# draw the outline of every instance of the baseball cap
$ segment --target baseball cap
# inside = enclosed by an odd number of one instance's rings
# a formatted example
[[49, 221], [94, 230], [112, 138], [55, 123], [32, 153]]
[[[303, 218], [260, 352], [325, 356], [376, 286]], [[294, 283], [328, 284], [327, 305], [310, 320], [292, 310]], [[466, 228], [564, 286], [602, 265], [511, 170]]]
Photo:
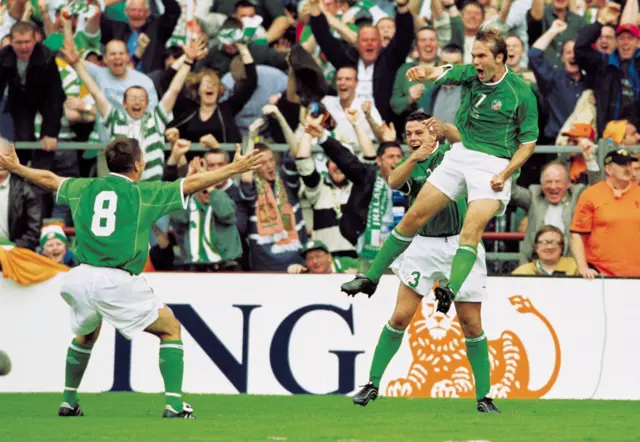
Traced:
[[319, 250], [317, 249], [323, 250], [328, 253], [329, 253], [329, 249], [328, 248], [323, 242], [319, 241], [309, 240], [303, 247], [300, 253], [300, 254], [304, 259], [306, 256], [307, 252], [311, 251], [312, 250]]
[[617, 27], [616, 32], [616, 36], [620, 35], [623, 32], [627, 32], [631, 33], [634, 37], [639, 38], [640, 38], [640, 29], [635, 25], [628, 23], [626, 24], [622, 24]]
[[577, 138], [588, 138], [593, 141], [595, 138], [595, 130], [590, 124], [586, 123], [575, 123], [571, 125], [569, 130], [562, 133], [563, 136], [567, 136]]
[[625, 149], [617, 149], [609, 152], [605, 155], [604, 162], [605, 165], [613, 163], [620, 165], [626, 165], [630, 163], [639, 161], [629, 150]]

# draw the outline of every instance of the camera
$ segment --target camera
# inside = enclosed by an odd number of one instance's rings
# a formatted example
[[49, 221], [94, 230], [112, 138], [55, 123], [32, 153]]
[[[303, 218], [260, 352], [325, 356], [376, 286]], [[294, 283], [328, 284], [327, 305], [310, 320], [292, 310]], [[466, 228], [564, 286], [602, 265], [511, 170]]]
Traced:
[[308, 110], [310, 114], [314, 119], [322, 115], [323, 117], [322, 122], [324, 128], [331, 131], [336, 128], [336, 123], [332, 115], [328, 112], [326, 108], [321, 102], [314, 101], [309, 104]]

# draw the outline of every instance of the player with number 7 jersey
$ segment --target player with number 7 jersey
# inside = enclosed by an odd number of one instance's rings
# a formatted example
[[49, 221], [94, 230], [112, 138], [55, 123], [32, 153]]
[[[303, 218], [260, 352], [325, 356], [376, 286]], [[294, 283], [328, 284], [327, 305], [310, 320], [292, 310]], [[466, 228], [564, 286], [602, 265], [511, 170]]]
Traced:
[[[148, 255], [151, 225], [160, 217], [177, 209], [186, 209], [188, 195], [226, 181], [234, 175], [257, 169], [263, 162], [263, 156], [256, 151], [246, 156], [241, 155], [239, 145], [233, 163], [216, 170], [194, 174], [174, 182], [139, 182], [146, 165], [138, 140], [118, 136], [105, 150], [106, 163], [111, 173], [105, 178], [62, 178], [49, 171], [34, 169], [21, 165], [14, 148], [0, 138], [0, 166], [41, 186], [58, 192], [57, 202], [70, 207], [76, 231], [76, 255], [80, 264], [63, 275], [60, 294], [70, 307], [71, 327], [75, 337], [68, 348], [63, 401], [58, 412], [61, 417], [84, 416], [79, 405], [77, 391], [89, 361], [93, 346], [99, 335], [103, 318], [115, 327], [125, 338], [130, 339], [141, 330], [160, 337], [160, 371], [164, 380], [166, 404], [162, 416], [166, 418], [194, 419], [193, 408], [182, 401], [182, 384], [184, 365], [180, 324], [171, 311], [153, 292], [141, 273]], [[177, 148], [187, 150], [190, 144], [188, 140], [176, 140]]]

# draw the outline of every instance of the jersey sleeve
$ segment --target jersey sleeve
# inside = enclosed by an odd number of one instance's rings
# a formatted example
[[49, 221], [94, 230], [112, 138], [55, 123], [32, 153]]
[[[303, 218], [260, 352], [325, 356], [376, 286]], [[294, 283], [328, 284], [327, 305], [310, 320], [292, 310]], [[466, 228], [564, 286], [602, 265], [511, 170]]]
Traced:
[[527, 90], [523, 95], [523, 101], [518, 109], [518, 114], [519, 132], [517, 140], [519, 144], [526, 144], [536, 142], [539, 136], [538, 115], [538, 110], [535, 96], [531, 90]]
[[443, 74], [434, 81], [438, 85], [463, 85], [467, 84], [472, 80], [477, 77], [477, 72], [472, 65], [443, 65]]
[[160, 217], [177, 210], [183, 210], [187, 208], [187, 198], [184, 194], [183, 189], [184, 178], [173, 182], [142, 182], [138, 183], [141, 190], [142, 205], [144, 210], [152, 213], [154, 217]]
[[56, 197], [56, 203], [62, 205], [69, 206], [72, 200], [79, 199], [81, 194], [86, 186], [94, 179], [90, 178], [66, 178], [60, 183]]
[[578, 200], [572, 220], [570, 231], [576, 233], [589, 234], [593, 229], [593, 224], [594, 206], [588, 192], [583, 192]]

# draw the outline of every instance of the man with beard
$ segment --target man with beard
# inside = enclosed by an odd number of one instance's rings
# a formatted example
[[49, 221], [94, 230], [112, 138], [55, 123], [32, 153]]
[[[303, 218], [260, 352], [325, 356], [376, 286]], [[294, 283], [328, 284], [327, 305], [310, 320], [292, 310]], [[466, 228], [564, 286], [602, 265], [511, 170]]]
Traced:
[[540, 144], [554, 144], [556, 138], [564, 123], [573, 111], [580, 96], [586, 88], [574, 54], [574, 40], [566, 40], [562, 48], [562, 53], [561, 57], [563, 68], [554, 68], [549, 60], [545, 56], [545, 52], [550, 43], [567, 29], [567, 24], [560, 20], [555, 20], [552, 25], [532, 46], [529, 51], [529, 60], [536, 79], [538, 87], [549, 113], [547, 123], [544, 129], [544, 138], [540, 139]]

